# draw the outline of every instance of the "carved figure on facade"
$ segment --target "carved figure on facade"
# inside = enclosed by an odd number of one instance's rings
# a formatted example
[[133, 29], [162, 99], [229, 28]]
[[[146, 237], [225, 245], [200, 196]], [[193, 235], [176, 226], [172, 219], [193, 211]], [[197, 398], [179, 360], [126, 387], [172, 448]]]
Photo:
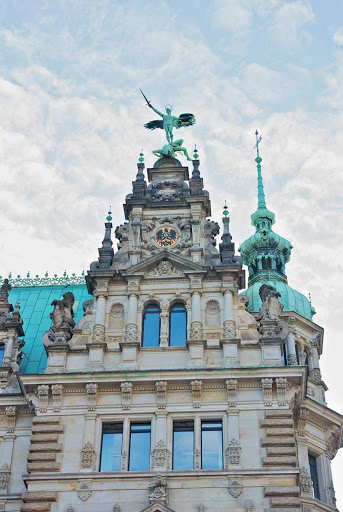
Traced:
[[342, 434], [340, 428], [336, 425], [335, 425], [326, 430], [326, 441], [327, 451], [329, 455], [329, 459], [330, 459], [334, 458], [338, 450], [341, 446], [342, 442]]
[[203, 505], [202, 503], [198, 505], [198, 512], [205, 512], [205, 508], [204, 503]]
[[284, 306], [280, 303], [279, 298], [281, 295], [270, 286], [263, 283], [259, 290], [259, 293], [262, 303], [257, 319], [260, 323], [258, 329], [262, 336], [272, 338], [278, 336], [282, 328], [280, 321], [280, 316]]
[[120, 506], [118, 505], [120, 504], [116, 504], [114, 507], [113, 512], [120, 512], [121, 510]]
[[238, 440], [234, 438], [232, 438], [229, 443], [227, 449], [226, 447], [225, 456], [225, 466], [227, 469], [229, 465], [236, 465], [240, 464], [240, 454], [241, 448]]
[[312, 494], [312, 482], [309, 473], [308, 469], [306, 467], [302, 466], [301, 468], [300, 466], [299, 474], [300, 486], [302, 493], [309, 494], [313, 495]]
[[81, 467], [84, 469], [94, 469], [95, 455], [94, 447], [92, 443], [91, 442], [87, 442], [84, 446], [82, 450], [82, 454]]
[[249, 500], [247, 500], [245, 504], [245, 508], [246, 512], [253, 512], [254, 508], [254, 506], [253, 501]]
[[158, 502], [167, 503], [167, 479], [163, 478], [161, 474], [158, 474], [152, 478], [149, 484], [149, 497], [150, 503]]
[[73, 333], [73, 329], [75, 325], [73, 307], [75, 300], [74, 296], [72, 292], [66, 292], [61, 300], [55, 300], [50, 304], [55, 307], [50, 316], [52, 323], [50, 330], [43, 336], [43, 343], [45, 347], [55, 344], [55, 345], [66, 344], [72, 337]]
[[220, 228], [218, 223], [207, 219], [204, 223], [204, 254], [205, 258], [219, 258], [219, 253], [216, 247], [216, 241], [215, 237], [219, 234]]

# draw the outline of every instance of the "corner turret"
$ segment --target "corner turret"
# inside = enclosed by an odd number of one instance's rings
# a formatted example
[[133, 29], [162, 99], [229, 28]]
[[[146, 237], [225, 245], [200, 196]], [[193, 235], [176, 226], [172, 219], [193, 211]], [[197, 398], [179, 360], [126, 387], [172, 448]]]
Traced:
[[294, 311], [311, 320], [315, 311], [305, 296], [288, 286], [285, 268], [290, 259], [292, 247], [290, 242], [273, 231], [272, 227], [275, 223], [275, 214], [267, 208], [263, 182], [261, 165], [262, 159], [259, 153], [259, 145], [262, 138], [255, 130], [257, 156], [255, 160], [257, 167], [257, 179], [258, 201], [257, 209], [251, 216], [251, 222], [257, 232], [242, 243], [238, 250], [242, 255], [243, 263], [247, 265], [249, 270], [248, 289], [243, 293], [249, 297], [249, 312], [257, 312], [261, 306], [261, 300], [258, 292], [261, 284], [268, 284], [281, 294], [281, 300], [286, 311]]

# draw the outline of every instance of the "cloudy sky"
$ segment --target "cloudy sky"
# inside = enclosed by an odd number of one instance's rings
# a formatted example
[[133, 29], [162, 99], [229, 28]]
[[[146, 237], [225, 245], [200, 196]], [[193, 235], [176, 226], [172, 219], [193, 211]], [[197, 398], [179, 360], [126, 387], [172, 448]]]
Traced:
[[[147, 166], [154, 165], [151, 150], [162, 146], [163, 132], [147, 132], [142, 125], [154, 117], [140, 96], [139, 87], [160, 110], [167, 102], [173, 105], [174, 113], [193, 112], [197, 120], [196, 126], [183, 130], [182, 135], [190, 151], [197, 143], [206, 187], [211, 192], [213, 219], [220, 220], [224, 199], [229, 203], [233, 238], [237, 245], [251, 235], [250, 215], [256, 207], [256, 170], [254, 160], [254, 132], [257, 127], [262, 134], [261, 155], [268, 207], [276, 214], [275, 231], [292, 241], [294, 248], [287, 270], [290, 285], [307, 295], [310, 290], [317, 313], [314, 320], [326, 329], [322, 369], [329, 390], [327, 397], [329, 406], [343, 413], [341, 320], [343, 303], [342, 280], [343, 96], [343, 0], [196, 0], [151, 1], [81, 0], [2, 0], [0, 4], [0, 206], [0, 261], [1, 275], [33, 273], [81, 273], [97, 256], [108, 206], [112, 205], [114, 226], [123, 222], [122, 204], [135, 176], [137, 159], [143, 147]], [[333, 462], [337, 496], [342, 507], [343, 452]]]

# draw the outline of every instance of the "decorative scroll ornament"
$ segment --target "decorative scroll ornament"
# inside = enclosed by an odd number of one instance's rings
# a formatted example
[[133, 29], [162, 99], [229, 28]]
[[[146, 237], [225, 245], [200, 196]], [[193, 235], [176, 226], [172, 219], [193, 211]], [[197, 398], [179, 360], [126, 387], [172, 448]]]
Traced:
[[[85, 284], [85, 274], [83, 270], [81, 276], [78, 276], [74, 273], [69, 277], [65, 271], [61, 277], [59, 277], [55, 273], [53, 277], [49, 277], [48, 272], [46, 272], [44, 278], [36, 275], [32, 278], [29, 271], [25, 277], [18, 276], [13, 278], [11, 273], [9, 274], [8, 279], [9, 284], [15, 287], [47, 286], [58, 286], [79, 285]], [[5, 280], [1, 275], [0, 278], [0, 284], [3, 284]]]
[[137, 326], [134, 324], [127, 324], [126, 328], [125, 339], [126, 342], [136, 342], [137, 340]]
[[237, 330], [233, 321], [229, 320], [227, 321], [225, 321], [223, 327], [223, 336], [226, 340], [227, 339], [237, 338]]
[[202, 323], [198, 321], [193, 321], [191, 325], [190, 336], [192, 340], [199, 340], [203, 339], [203, 330]]
[[93, 343], [104, 343], [105, 341], [105, 329], [103, 325], [99, 324], [96, 324], [93, 329], [93, 333], [92, 337]]

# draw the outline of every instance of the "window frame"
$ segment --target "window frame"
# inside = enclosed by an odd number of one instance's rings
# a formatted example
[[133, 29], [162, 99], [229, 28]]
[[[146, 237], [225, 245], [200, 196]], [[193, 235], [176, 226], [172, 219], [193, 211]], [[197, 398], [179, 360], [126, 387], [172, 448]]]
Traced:
[[[174, 419], [172, 423], [172, 451], [171, 449], [172, 457], [172, 471], [191, 471], [195, 469], [194, 467], [195, 459], [195, 423], [194, 418], [192, 419], [187, 419], [185, 418], [181, 420], [177, 419]], [[177, 423], [186, 423], [188, 422], [192, 422], [193, 424], [193, 430], [188, 430], [188, 431], [193, 432], [193, 448], [192, 446], [193, 454], [193, 467], [190, 469], [174, 469], [174, 431], [174, 424]]]
[[[99, 454], [100, 452], [99, 463], [99, 467], [98, 471], [101, 473], [107, 472], [116, 473], [121, 471], [122, 463], [123, 450], [124, 438], [124, 424], [123, 417], [121, 420], [117, 421], [106, 421], [102, 422], [101, 427], [101, 436], [100, 449]], [[122, 438], [121, 444], [120, 461], [120, 469], [118, 470], [103, 471], [102, 472], [101, 467], [103, 456], [103, 442], [104, 426], [106, 425], [110, 425], [112, 424], [121, 424], [122, 426], [122, 432], [121, 430]]]
[[[144, 305], [144, 308], [142, 312], [142, 321], [141, 325], [142, 327], [141, 344], [141, 348], [155, 349], [159, 347], [160, 346], [161, 330], [161, 307], [159, 303], [157, 302], [148, 302], [148, 303]], [[152, 306], [156, 306], [159, 310], [158, 312], [159, 316], [158, 337], [158, 341], [157, 345], [147, 345], [149, 346], [144, 345], [144, 341], [145, 321], [145, 317], [147, 310], [147, 309]]]
[[0, 367], [2, 367], [3, 363], [4, 356], [5, 352], [5, 349], [6, 347], [4, 343], [0, 343], [0, 354], [2, 351], [2, 359], [0, 356]]
[[[315, 452], [309, 451], [308, 452], [308, 459], [309, 473], [312, 484], [313, 494], [313, 498], [316, 499], [321, 500], [321, 480], [320, 455], [316, 454]], [[312, 477], [313, 475], [311, 469], [310, 458], [314, 459], [315, 463], [316, 483], [314, 481]]]
[[[152, 436], [153, 432], [152, 425], [152, 421], [135, 420], [131, 421], [130, 419], [129, 423], [128, 442], [128, 448], [127, 467], [126, 471], [129, 472], [146, 472], [151, 471], [151, 458]], [[149, 468], [147, 469], [139, 469], [131, 470], [130, 468], [130, 464], [132, 449], [131, 434], [132, 436], [132, 426], [135, 425], [148, 425], [149, 423], [150, 428], [149, 435], [150, 433], [149, 454]]]
[[[188, 322], [188, 315], [187, 304], [181, 300], [176, 300], [169, 306], [168, 317], [169, 326], [168, 329], [168, 346], [172, 348], [183, 348], [187, 347]], [[172, 315], [173, 313], [172, 308], [179, 305], [182, 305], [184, 309], [185, 317], [185, 340], [183, 345], [172, 345], [171, 342], [172, 338], [171, 333], [172, 319]], [[174, 313], [177, 314], [177, 312]]]
[[[201, 431], [201, 469], [204, 470], [210, 470], [212, 469], [203, 468], [203, 432], [206, 430], [203, 430], [203, 424], [210, 423], [221, 423], [221, 431], [220, 429], [221, 435], [221, 468], [213, 468], [213, 470], [223, 470], [224, 468], [224, 443], [223, 420], [211, 419], [212, 420], [206, 419], [201, 419], [200, 427]], [[211, 429], [211, 430], [216, 431], [215, 429]]]

